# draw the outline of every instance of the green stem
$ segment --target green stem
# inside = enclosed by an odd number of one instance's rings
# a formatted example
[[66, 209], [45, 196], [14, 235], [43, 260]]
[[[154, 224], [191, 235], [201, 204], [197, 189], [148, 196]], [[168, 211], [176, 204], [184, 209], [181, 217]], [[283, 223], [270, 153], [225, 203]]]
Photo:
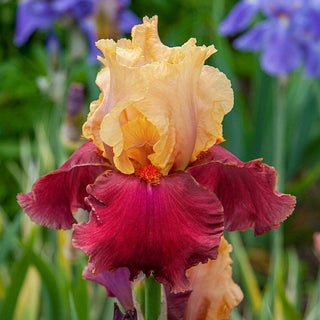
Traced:
[[[284, 191], [285, 173], [285, 143], [286, 121], [286, 78], [279, 78], [277, 83], [276, 94], [276, 100], [274, 112], [274, 157], [273, 164], [277, 170], [278, 174], [278, 182], [277, 191]], [[283, 233], [281, 227], [277, 230], [272, 230], [272, 270], [271, 268], [274, 315], [274, 319], [282, 319], [279, 293], [283, 283], [283, 264], [282, 266], [283, 258]]]
[[145, 320], [157, 320], [159, 317], [161, 310], [161, 285], [159, 282], [155, 281], [152, 275], [150, 277], [145, 279]]
[[275, 142], [274, 151], [274, 157], [273, 164], [277, 170], [278, 174], [278, 185], [277, 189], [283, 191], [284, 187], [285, 177], [285, 144], [286, 122], [286, 86], [287, 78], [279, 78], [277, 83], [276, 94], [276, 100], [274, 114], [274, 144]]

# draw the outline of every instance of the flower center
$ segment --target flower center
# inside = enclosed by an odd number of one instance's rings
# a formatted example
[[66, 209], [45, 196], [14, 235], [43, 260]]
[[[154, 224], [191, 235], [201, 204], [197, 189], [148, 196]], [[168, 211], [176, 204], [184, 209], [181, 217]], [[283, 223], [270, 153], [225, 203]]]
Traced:
[[143, 166], [137, 170], [137, 175], [142, 179], [152, 184], [159, 184], [160, 182], [161, 173], [157, 167], [151, 164], [148, 164]]

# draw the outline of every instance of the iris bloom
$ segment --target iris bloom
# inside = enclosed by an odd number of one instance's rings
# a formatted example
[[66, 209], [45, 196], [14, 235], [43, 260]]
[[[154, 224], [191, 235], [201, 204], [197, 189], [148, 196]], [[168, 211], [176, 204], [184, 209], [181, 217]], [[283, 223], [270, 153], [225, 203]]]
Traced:
[[[157, 16], [150, 19], [144, 17], [143, 24], [135, 26], [132, 31], [132, 40], [101, 40], [96, 43], [103, 55], [100, 59], [104, 66], [96, 78], [101, 91], [99, 99], [91, 104], [87, 121], [83, 127], [83, 136], [88, 140], [58, 169], [38, 179], [29, 193], [17, 195], [19, 204], [34, 222], [51, 228], [62, 229], [73, 229], [73, 245], [86, 253], [92, 266], [92, 274], [97, 276], [102, 272], [128, 268], [132, 281], [142, 270], [148, 277], [152, 271], [155, 279], [165, 285], [173, 292], [190, 290], [190, 282], [186, 276], [186, 270], [200, 263], [217, 258], [221, 236], [225, 230], [233, 231], [254, 228], [256, 236], [276, 227], [294, 210], [295, 197], [275, 191], [277, 177], [275, 169], [261, 163], [261, 159], [244, 163], [216, 143], [223, 141], [221, 123], [224, 116], [233, 107], [233, 93], [229, 80], [216, 68], [204, 65], [205, 60], [216, 51], [214, 46], [196, 46], [196, 39], [191, 39], [180, 47], [169, 48], [161, 43], [157, 31]], [[90, 221], [77, 223], [73, 215], [80, 208], [90, 211]]]
[[67, 15], [71, 16], [76, 22], [81, 30], [88, 37], [90, 48], [90, 60], [95, 62], [98, 52], [94, 44], [97, 39], [96, 26], [94, 16], [98, 2], [103, 2], [111, 8], [116, 8], [116, 11], [112, 13], [116, 22], [119, 26], [120, 31], [124, 32], [128, 32], [135, 23], [139, 20], [127, 7], [131, 1], [117, 0], [104, 1], [96, 0], [23, 0], [19, 3], [17, 11], [15, 35], [14, 40], [15, 44], [19, 46], [24, 44], [35, 30], [46, 30], [50, 29], [56, 20]]
[[243, 0], [238, 2], [220, 26], [219, 31], [221, 35], [234, 35], [248, 28], [257, 12], [261, 11], [266, 18], [255, 25], [234, 41], [234, 45], [237, 49], [247, 51], [261, 51], [261, 67], [268, 73], [272, 75], [286, 75], [305, 63], [305, 73], [309, 76], [315, 77], [320, 75], [320, 35], [319, 37], [320, 29], [319, 23], [320, 15], [320, 6], [317, 0]]

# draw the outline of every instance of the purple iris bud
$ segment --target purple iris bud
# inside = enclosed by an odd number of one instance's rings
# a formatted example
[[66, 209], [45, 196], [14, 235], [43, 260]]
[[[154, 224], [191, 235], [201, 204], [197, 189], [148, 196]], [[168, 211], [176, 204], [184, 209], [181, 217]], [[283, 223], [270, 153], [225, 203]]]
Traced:
[[49, 32], [46, 41], [46, 47], [47, 55], [50, 61], [50, 65], [55, 69], [57, 69], [59, 65], [60, 56], [61, 50], [61, 44], [55, 32]]
[[84, 104], [85, 102], [85, 88], [83, 84], [79, 83], [72, 83], [68, 92], [67, 103], [67, 113], [70, 117], [74, 117], [81, 113], [82, 113]]

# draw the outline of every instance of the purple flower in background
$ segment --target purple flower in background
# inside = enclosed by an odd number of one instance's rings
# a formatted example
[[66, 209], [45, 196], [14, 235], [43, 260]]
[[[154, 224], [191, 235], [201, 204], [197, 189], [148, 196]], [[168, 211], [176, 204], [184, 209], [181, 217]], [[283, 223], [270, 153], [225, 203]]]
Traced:
[[79, 23], [80, 27], [85, 19], [94, 13], [95, 0], [55, 0], [51, 1], [47, 0], [28, 0], [24, 1], [21, 1], [17, 9], [16, 25], [14, 41], [16, 45], [23, 45], [29, 38], [34, 31], [39, 30], [48, 30], [57, 19], [66, 14], [70, 14]]
[[32, 33], [37, 30], [48, 30], [52, 28], [52, 26], [56, 20], [66, 15], [70, 15], [75, 20], [79, 27], [87, 36], [90, 44], [93, 42], [92, 46], [90, 46], [90, 60], [95, 61], [98, 52], [94, 47], [94, 42], [97, 40], [94, 19], [93, 21], [92, 17], [95, 11], [95, 6], [96, 0], [28, 0], [20, 2], [17, 9], [16, 26], [14, 39], [14, 43], [19, 46], [27, 42]]
[[126, 8], [131, 4], [131, 0], [115, 0], [118, 4], [118, 18], [117, 16], [119, 30], [123, 33], [130, 33], [134, 25], [139, 24], [141, 23], [141, 19], [140, 19], [131, 11]]
[[90, 49], [90, 61], [97, 62], [98, 51], [94, 43], [98, 40], [95, 15], [99, 4], [103, 3], [103, 5], [109, 8], [110, 12], [114, 15], [113, 20], [118, 25], [118, 29], [124, 33], [129, 32], [135, 24], [140, 23], [140, 19], [132, 12], [126, 8], [130, 5], [130, 0], [22, 0], [19, 4], [17, 10], [15, 34], [14, 39], [14, 43], [18, 46], [22, 45], [27, 42], [32, 33], [38, 30], [45, 31], [50, 30], [55, 21], [64, 16], [71, 16], [77, 24], [80, 29], [88, 38]]
[[235, 5], [233, 9], [226, 18], [221, 24], [219, 28], [219, 32], [224, 35], [233, 35], [246, 29], [252, 21], [252, 20], [260, 8], [260, 0], [242, 0]]
[[257, 23], [250, 29], [236, 39], [233, 44], [239, 50], [256, 52], [257, 51], [262, 52], [260, 61], [263, 70], [269, 74], [280, 76], [288, 74], [298, 68], [301, 64], [305, 63], [305, 72], [307, 76], [317, 77], [320, 73], [320, 0], [243, 0], [238, 2], [220, 26], [219, 31], [221, 35], [233, 35], [244, 30], [249, 27], [254, 17], [259, 11], [267, 18]]

